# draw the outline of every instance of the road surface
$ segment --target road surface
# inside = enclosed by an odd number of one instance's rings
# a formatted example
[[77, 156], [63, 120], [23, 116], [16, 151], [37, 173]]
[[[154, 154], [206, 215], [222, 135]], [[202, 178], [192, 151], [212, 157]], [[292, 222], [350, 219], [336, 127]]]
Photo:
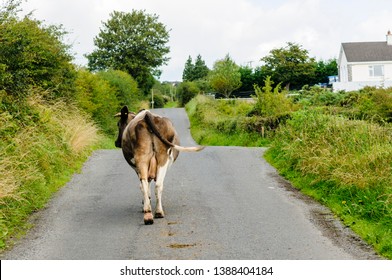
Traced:
[[[120, 150], [100, 150], [95, 152], [85, 164], [81, 173], [76, 175], [51, 201], [46, 209], [34, 215], [32, 221], [35, 225], [25, 237], [19, 241], [13, 249], [3, 255], [1, 259], [75, 259], [79, 260], [142, 259], [200, 259], [239, 260], [254, 259], [274, 260], [347, 259], [377, 259], [377, 255], [353, 233], [334, 218], [328, 210], [293, 189], [263, 158], [264, 148], [221, 147], [209, 147], [198, 153], [182, 153], [170, 169], [166, 177], [163, 195], [163, 204], [166, 215], [165, 219], [155, 219], [154, 225], [144, 226], [142, 210], [142, 198], [136, 173], [127, 165]], [[189, 123], [184, 109], [166, 109], [155, 111], [172, 119], [179, 133], [183, 145], [195, 145], [189, 133]]]

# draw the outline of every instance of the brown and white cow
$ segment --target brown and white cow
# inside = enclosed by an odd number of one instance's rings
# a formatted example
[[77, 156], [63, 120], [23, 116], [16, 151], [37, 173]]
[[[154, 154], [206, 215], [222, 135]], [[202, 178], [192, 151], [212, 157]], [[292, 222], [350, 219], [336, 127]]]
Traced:
[[136, 172], [141, 182], [140, 186], [143, 196], [144, 224], [153, 224], [153, 218], [151, 206], [150, 182], [155, 179], [156, 185], [155, 189], [156, 201], [156, 205], [155, 218], [164, 218], [164, 212], [162, 206], [162, 195], [164, 179], [168, 168], [178, 157], [179, 151], [194, 152], [202, 150], [204, 147], [184, 147], [180, 146], [179, 138], [175, 129], [171, 121], [167, 118], [156, 115], [147, 110], [141, 111], [137, 114], [130, 112], [125, 105], [117, 116], [121, 118], [118, 122], [119, 133], [118, 138], [115, 143], [116, 147], [122, 148], [123, 154], [127, 162]]

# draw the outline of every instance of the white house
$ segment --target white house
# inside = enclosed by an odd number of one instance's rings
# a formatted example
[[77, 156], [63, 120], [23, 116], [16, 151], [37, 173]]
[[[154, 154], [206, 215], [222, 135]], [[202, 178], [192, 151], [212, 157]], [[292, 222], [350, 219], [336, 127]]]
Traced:
[[366, 86], [387, 87], [392, 87], [392, 34], [389, 30], [386, 36], [386, 41], [378, 42], [358, 42], [342, 43], [338, 62], [339, 82], [332, 83], [334, 91], [341, 90], [351, 91], [360, 89]]

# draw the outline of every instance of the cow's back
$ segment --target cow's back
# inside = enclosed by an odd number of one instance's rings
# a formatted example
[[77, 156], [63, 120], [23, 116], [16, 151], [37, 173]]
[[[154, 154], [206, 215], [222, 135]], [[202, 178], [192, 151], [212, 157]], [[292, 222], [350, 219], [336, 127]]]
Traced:
[[[167, 161], [169, 157], [169, 147], [160, 140], [159, 137], [154, 134], [144, 118], [135, 118], [129, 123], [124, 132], [122, 140], [122, 149], [125, 158], [130, 165], [138, 171], [138, 166], [145, 164], [150, 165], [155, 164], [159, 167], [164, 165]], [[153, 115], [152, 121], [156, 128], [163, 137], [173, 144], [179, 145], [180, 143], [179, 138], [170, 120], [166, 118]], [[172, 149], [171, 154], [173, 162], [178, 157], [179, 151]]]

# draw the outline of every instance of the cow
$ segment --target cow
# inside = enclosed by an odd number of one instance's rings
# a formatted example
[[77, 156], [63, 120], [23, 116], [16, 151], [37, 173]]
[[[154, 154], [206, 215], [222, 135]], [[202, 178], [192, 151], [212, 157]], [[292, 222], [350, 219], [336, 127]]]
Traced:
[[154, 180], [155, 184], [156, 205], [155, 218], [164, 218], [164, 213], [162, 206], [162, 195], [164, 179], [167, 171], [170, 166], [177, 158], [180, 151], [187, 152], [196, 152], [205, 148], [200, 146], [194, 147], [181, 147], [178, 135], [172, 123], [168, 118], [159, 116], [147, 110], [143, 110], [136, 114], [129, 111], [127, 106], [124, 106], [116, 116], [120, 118], [118, 122], [118, 137], [115, 143], [116, 147], [121, 148], [125, 159], [130, 166], [134, 169], [138, 176], [140, 181], [140, 187], [143, 197], [144, 222], [146, 225], [153, 224], [154, 218], [152, 214], [150, 186], [151, 181]]

